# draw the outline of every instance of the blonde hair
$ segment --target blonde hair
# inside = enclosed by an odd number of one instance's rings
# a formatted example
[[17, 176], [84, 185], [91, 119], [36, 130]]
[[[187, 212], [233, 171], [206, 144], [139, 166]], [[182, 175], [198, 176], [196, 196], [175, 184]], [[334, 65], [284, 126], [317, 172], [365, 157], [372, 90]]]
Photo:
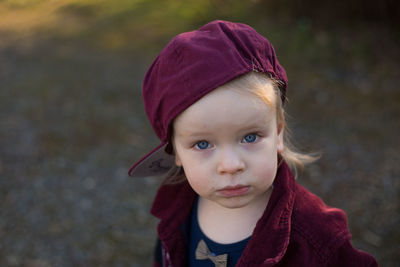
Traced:
[[318, 153], [302, 153], [295, 147], [291, 141], [291, 132], [287, 124], [285, 112], [282, 100], [280, 87], [282, 82], [275, 79], [266, 74], [253, 71], [243, 75], [222, 86], [244, 92], [250, 93], [260, 98], [269, 106], [275, 109], [277, 117], [277, 123], [283, 131], [283, 139], [284, 149], [280, 154], [281, 158], [285, 160], [293, 172], [296, 179], [300, 170], [303, 171], [306, 165], [316, 161], [320, 157]]
[[[268, 74], [253, 71], [236, 78], [222, 86], [221, 87], [255, 95], [265, 102], [269, 106], [275, 109], [277, 117], [277, 123], [283, 132], [283, 143], [284, 147], [280, 155], [290, 167], [293, 172], [295, 177], [297, 178], [299, 170], [303, 170], [306, 165], [318, 160], [319, 156], [317, 153], [302, 153], [291, 143], [291, 133], [287, 123], [280, 90], [281, 82], [269, 76]], [[177, 166], [173, 166], [166, 174], [164, 183], [173, 184], [181, 182], [186, 179], [183, 169]]]

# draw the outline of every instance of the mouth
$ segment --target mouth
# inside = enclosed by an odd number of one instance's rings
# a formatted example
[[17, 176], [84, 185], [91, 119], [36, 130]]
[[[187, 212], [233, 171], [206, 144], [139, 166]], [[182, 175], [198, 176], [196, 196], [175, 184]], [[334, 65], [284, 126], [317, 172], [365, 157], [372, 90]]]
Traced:
[[220, 194], [225, 197], [233, 197], [240, 196], [245, 194], [250, 190], [250, 186], [238, 185], [234, 186], [228, 186], [221, 189], [217, 191]]

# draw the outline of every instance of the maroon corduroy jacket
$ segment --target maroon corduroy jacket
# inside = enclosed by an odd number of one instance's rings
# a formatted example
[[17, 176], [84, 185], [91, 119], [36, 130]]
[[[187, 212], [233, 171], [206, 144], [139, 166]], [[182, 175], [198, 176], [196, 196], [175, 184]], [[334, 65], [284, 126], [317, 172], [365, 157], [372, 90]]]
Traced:
[[[283, 162], [279, 168], [274, 183], [274, 188], [268, 204], [236, 266], [305, 266], [309, 267], [318, 266], [377, 266], [378, 264], [372, 256], [362, 251], [355, 249], [350, 242], [351, 236], [348, 229], [346, 216], [343, 210], [327, 206], [323, 201], [296, 182], [287, 164]], [[159, 241], [153, 266], [167, 266], [178, 267], [187, 266], [188, 233], [185, 229], [196, 195], [187, 182], [180, 184], [161, 186], [153, 203], [152, 214], [161, 219], [158, 228]]]

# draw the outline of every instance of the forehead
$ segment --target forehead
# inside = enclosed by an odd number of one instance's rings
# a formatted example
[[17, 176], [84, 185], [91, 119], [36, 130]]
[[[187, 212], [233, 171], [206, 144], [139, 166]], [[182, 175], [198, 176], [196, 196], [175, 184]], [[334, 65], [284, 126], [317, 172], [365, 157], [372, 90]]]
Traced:
[[266, 103], [258, 96], [248, 91], [234, 89], [227, 87], [220, 87], [203, 97], [188, 108], [175, 119], [174, 124], [174, 131], [182, 133], [200, 131], [205, 132], [209, 130], [217, 130], [222, 132], [241, 129], [251, 127], [266, 126], [267, 124], [276, 122], [276, 113], [274, 108]]

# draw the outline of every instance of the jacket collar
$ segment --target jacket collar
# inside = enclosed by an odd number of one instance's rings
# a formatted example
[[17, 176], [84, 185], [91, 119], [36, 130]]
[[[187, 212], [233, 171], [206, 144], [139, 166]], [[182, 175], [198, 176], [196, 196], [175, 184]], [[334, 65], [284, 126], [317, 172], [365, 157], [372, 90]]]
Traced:
[[251, 263], [255, 266], [270, 266], [275, 264], [281, 260], [285, 253], [289, 244], [291, 228], [291, 217], [294, 204], [295, 192], [295, 181], [290, 169], [286, 163], [282, 161], [273, 184], [274, 186], [270, 199], [264, 213], [258, 222], [251, 238], [243, 253], [239, 263]]
[[[274, 182], [274, 187], [267, 206], [262, 216], [255, 227], [252, 237], [248, 243], [237, 265], [252, 263], [259, 266], [270, 266], [280, 261], [286, 252], [290, 237], [291, 225], [291, 217], [293, 209], [294, 200], [295, 180], [287, 164], [283, 160], [278, 169]], [[174, 247], [174, 253], [185, 254], [184, 234], [181, 232], [182, 226], [189, 217], [196, 194], [191, 188], [187, 181], [183, 183], [170, 185], [162, 185], [158, 191], [151, 210], [152, 214], [161, 220], [158, 227], [159, 237], [165, 247]], [[175, 256], [171, 254], [173, 262], [183, 260], [184, 255]]]

